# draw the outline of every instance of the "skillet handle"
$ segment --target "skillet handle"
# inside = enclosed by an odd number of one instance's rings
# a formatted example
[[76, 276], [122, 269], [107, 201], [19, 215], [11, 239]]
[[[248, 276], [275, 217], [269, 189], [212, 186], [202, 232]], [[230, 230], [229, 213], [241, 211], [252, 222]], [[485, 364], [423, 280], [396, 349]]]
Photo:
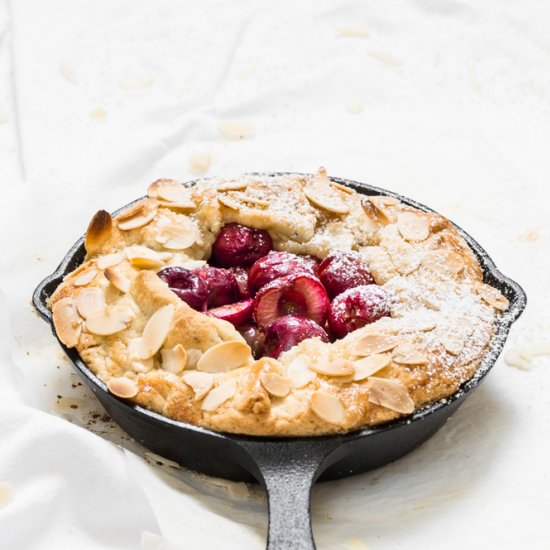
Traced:
[[316, 441], [306, 440], [280, 440], [276, 442], [246, 442], [245, 447], [254, 463], [254, 474], [266, 489], [268, 498], [269, 520], [267, 550], [316, 550], [311, 528], [310, 505], [310, 495], [313, 484], [329, 464], [326, 459], [341, 443], [324, 439]]

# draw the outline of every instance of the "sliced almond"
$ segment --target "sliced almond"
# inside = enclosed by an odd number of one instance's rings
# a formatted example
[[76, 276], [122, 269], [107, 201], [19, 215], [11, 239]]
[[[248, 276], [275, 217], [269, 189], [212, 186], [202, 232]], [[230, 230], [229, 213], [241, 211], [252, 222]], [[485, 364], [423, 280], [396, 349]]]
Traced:
[[353, 378], [354, 381], [361, 381], [369, 377], [387, 366], [391, 363], [391, 356], [388, 354], [375, 354], [356, 361], [354, 361], [355, 371]]
[[177, 344], [174, 348], [165, 348], [161, 349], [162, 369], [175, 374], [181, 373], [180, 372], [185, 369], [187, 362], [187, 353], [185, 349], [181, 344]]
[[139, 351], [141, 346], [141, 338], [133, 338], [128, 341], [127, 352], [128, 363], [130, 364], [133, 369], [139, 372], [147, 372], [153, 369], [154, 365], [154, 361], [153, 358], [142, 360], [139, 355]]
[[320, 418], [326, 422], [333, 424], [340, 425], [344, 423], [345, 417], [345, 410], [342, 401], [337, 397], [331, 394], [325, 392], [317, 391], [312, 394], [310, 398], [310, 406], [313, 412]]
[[191, 271], [193, 271], [207, 265], [207, 262], [204, 260], [189, 260], [191, 261], [186, 261], [178, 263], [172, 265], [177, 265], [182, 267]]
[[110, 283], [123, 293], [128, 293], [130, 289], [131, 285], [131, 280], [118, 269], [115, 267], [105, 268], [104, 273], [105, 277], [110, 281]]
[[227, 341], [213, 346], [205, 351], [197, 363], [197, 369], [206, 372], [221, 372], [231, 370], [248, 364], [252, 358], [250, 347], [245, 342], [239, 341]]
[[353, 195], [355, 194], [355, 191], [349, 187], [346, 186], [333, 181], [329, 181], [329, 185], [334, 188], [338, 190], [348, 194]]
[[76, 302], [79, 314], [85, 319], [91, 315], [98, 311], [104, 311], [106, 304], [105, 294], [104, 290], [98, 287], [89, 287], [81, 290], [78, 295]]
[[464, 347], [465, 343], [464, 339], [459, 337], [459, 336], [451, 333], [444, 336], [442, 340], [442, 344], [446, 351], [452, 355], [458, 356]]
[[[124, 212], [117, 217], [117, 225], [120, 230], [127, 231], [142, 227], [150, 223], [155, 217], [157, 213], [156, 208], [149, 207], [148, 209], [144, 204], [143, 206], [130, 216], [126, 215]], [[121, 216], [125, 216], [122, 219]]]
[[304, 193], [308, 200], [315, 206], [329, 212], [340, 215], [346, 214], [349, 212], [349, 208], [337, 194], [317, 187], [304, 188]]
[[386, 201], [392, 197], [380, 196], [371, 196], [367, 199], [375, 208], [378, 219], [383, 223], [394, 223], [397, 221], [397, 217], [395, 213], [391, 207], [395, 205], [387, 202], [389, 201]]
[[377, 197], [380, 204], [382, 204], [386, 206], [396, 206], [402, 203], [401, 202], [401, 201], [395, 197], [382, 195]]
[[128, 324], [132, 321], [133, 317], [132, 312], [116, 309], [114, 310], [98, 310], [88, 316], [86, 320], [86, 327], [90, 333], [101, 336], [108, 336], [119, 332], [127, 328]]
[[265, 389], [272, 395], [278, 397], [284, 397], [288, 395], [290, 391], [290, 381], [288, 378], [275, 373], [262, 373], [260, 376], [260, 380]]
[[190, 220], [185, 223], [181, 220], [178, 224], [170, 224], [163, 227], [156, 238], [157, 242], [161, 243], [165, 249], [182, 250], [188, 248], [196, 242], [197, 236], [196, 227]]
[[241, 209], [242, 205], [236, 200], [232, 197], [224, 195], [220, 195], [219, 197], [218, 195], [218, 200], [222, 205], [227, 207], [233, 210], [239, 211]]
[[288, 365], [288, 375], [294, 388], [302, 388], [311, 382], [316, 378], [316, 373], [307, 367], [310, 365], [310, 359], [305, 355], [299, 355]]
[[135, 245], [126, 248], [125, 253], [127, 258], [132, 266], [142, 269], [156, 269], [162, 267], [170, 255], [166, 256], [142, 245]]
[[424, 352], [418, 350], [411, 346], [406, 344], [402, 344], [393, 350], [392, 355], [393, 360], [398, 363], [406, 365], [421, 365], [429, 363], [429, 359], [428, 355]]
[[237, 385], [235, 381], [231, 380], [220, 385], [211, 390], [202, 402], [201, 409], [210, 412], [215, 410], [234, 395], [237, 390]]
[[75, 287], [85, 286], [87, 285], [94, 279], [98, 272], [96, 269], [91, 269], [75, 278], [73, 283]]
[[455, 274], [459, 273], [463, 270], [465, 263], [463, 257], [457, 253], [449, 250], [440, 249], [442, 250], [435, 250], [428, 252], [422, 261], [422, 266], [437, 272], [441, 272], [451, 274]]
[[96, 259], [96, 264], [99, 269], [103, 270], [109, 267], [117, 266], [124, 258], [124, 254], [120, 252], [118, 253], [113, 253], [102, 256]]
[[176, 206], [181, 208], [194, 209], [196, 206], [191, 197], [191, 190], [174, 180], [166, 179], [162, 179], [154, 182], [148, 187], [148, 194], [150, 197], [159, 199], [163, 206]]
[[107, 387], [112, 394], [118, 397], [127, 399], [136, 396], [138, 392], [138, 385], [135, 381], [130, 379], [126, 377], [115, 377], [110, 379], [107, 383]]
[[339, 358], [330, 360], [312, 361], [311, 362], [308, 368], [320, 374], [328, 376], [348, 376], [353, 374], [355, 370], [354, 364], [350, 361]]
[[230, 181], [228, 182], [224, 182], [216, 186], [216, 190], [219, 192], [232, 191], [238, 191], [246, 189], [248, 185], [248, 182], [242, 181]]
[[509, 306], [509, 302], [507, 298], [497, 289], [489, 285], [483, 283], [479, 283], [476, 285], [476, 289], [483, 301], [492, 306], [499, 311], [506, 311]]
[[243, 202], [264, 208], [268, 207], [270, 204], [270, 202], [265, 200], [246, 195], [241, 195], [240, 194], [239, 199]]
[[199, 401], [210, 391], [213, 386], [215, 378], [213, 374], [194, 370], [184, 373], [181, 377], [184, 382], [192, 388], [195, 394], [195, 400]]
[[110, 214], [104, 210], [100, 210], [93, 217], [87, 229], [85, 241], [85, 247], [88, 254], [95, 254], [100, 248], [109, 238], [111, 236], [112, 228], [112, 218]]
[[174, 308], [173, 304], [168, 304], [158, 309], [148, 320], [143, 332], [139, 354], [141, 359], [147, 359], [156, 354], [164, 342], [170, 330], [174, 313]]
[[407, 389], [400, 380], [386, 379], [382, 378], [370, 377], [368, 382], [369, 386], [369, 391], [368, 400], [372, 403], [403, 414], [409, 414], [413, 412], [415, 407], [414, 402], [411, 398]]
[[422, 214], [411, 212], [400, 212], [397, 217], [397, 225], [402, 237], [408, 241], [423, 241], [428, 237], [430, 232], [428, 218]]
[[77, 311], [76, 303], [73, 298], [66, 297], [54, 303], [52, 310], [54, 326], [59, 339], [66, 347], [71, 348], [75, 347], [78, 343], [82, 328], [82, 323]]
[[354, 352], [358, 355], [366, 356], [383, 353], [391, 350], [397, 346], [400, 340], [396, 337], [388, 334], [368, 334], [363, 337], [356, 343]]

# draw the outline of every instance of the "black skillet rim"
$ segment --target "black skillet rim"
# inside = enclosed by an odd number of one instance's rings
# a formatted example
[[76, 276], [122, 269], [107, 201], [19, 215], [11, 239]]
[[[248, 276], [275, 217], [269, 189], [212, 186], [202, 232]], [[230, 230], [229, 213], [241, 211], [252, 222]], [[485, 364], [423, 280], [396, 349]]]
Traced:
[[[383, 431], [388, 431], [421, 420], [460, 399], [474, 389], [493, 367], [501, 352], [512, 324], [521, 314], [526, 307], [527, 297], [520, 285], [500, 272], [488, 254], [477, 241], [461, 228], [452, 222], [475, 254], [484, 272], [483, 280], [497, 287], [510, 301], [510, 308], [497, 318], [496, 329], [490, 344], [474, 376], [462, 385], [460, 389], [452, 395], [428, 405], [408, 416], [378, 426], [347, 432], [316, 436], [278, 437], [258, 436], [218, 432], [172, 419], [140, 406], [124, 400], [120, 400], [137, 414], [144, 415], [167, 424], [213, 437], [236, 439], [247, 441], [295, 441], [332, 439], [336, 437], [353, 439]], [[62, 348], [78, 371], [92, 382], [94, 392], [100, 391], [110, 396], [105, 383], [101, 380], [88, 368], [75, 349], [68, 349], [57, 337], [53, 324], [51, 312], [47, 306], [46, 301], [65, 276], [79, 265], [84, 257], [78, 258], [78, 253], [82, 251], [85, 237], [83, 235], [70, 249], [54, 272], [42, 280], [33, 293], [32, 303], [39, 314], [49, 325]], [[352, 180], [330, 176], [330, 180], [352, 188], [362, 195], [370, 196], [380, 194], [394, 197], [406, 204], [422, 211], [435, 213], [434, 210], [416, 201], [392, 191]], [[245, 174], [241, 177], [297, 175], [304, 176], [312, 176], [312, 174], [293, 172], [262, 172]], [[183, 183], [185, 187], [190, 187], [200, 181], [220, 179], [215, 177], [191, 180]], [[117, 214], [143, 198], [143, 196], [114, 211], [113, 215]], [[48, 289], [56, 281], [55, 288]]]

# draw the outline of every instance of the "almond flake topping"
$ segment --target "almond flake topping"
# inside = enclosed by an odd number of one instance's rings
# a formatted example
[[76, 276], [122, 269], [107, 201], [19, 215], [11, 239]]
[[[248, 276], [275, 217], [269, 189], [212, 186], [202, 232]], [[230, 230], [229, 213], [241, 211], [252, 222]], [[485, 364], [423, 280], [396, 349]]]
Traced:
[[126, 256], [132, 266], [144, 269], [154, 269], [162, 267], [166, 261], [173, 256], [169, 253], [160, 253], [147, 247], [139, 245], [134, 245], [125, 249]]
[[117, 224], [119, 229], [125, 231], [136, 229], [144, 226], [151, 222], [155, 217], [157, 212], [156, 207], [153, 208], [146, 204], [142, 203], [130, 208], [127, 212], [122, 212], [117, 218]]
[[328, 376], [348, 376], [353, 374], [355, 370], [354, 364], [350, 361], [339, 358], [330, 360], [312, 361], [309, 366], [310, 369], [320, 374]]
[[424, 216], [420, 214], [411, 212], [401, 212], [397, 218], [397, 222], [398, 228], [403, 238], [409, 241], [423, 241], [428, 237], [430, 232], [428, 219]]
[[443, 346], [448, 353], [455, 356], [459, 355], [463, 348], [465, 344], [464, 340], [456, 335], [448, 334], [443, 337], [442, 342]]
[[72, 298], [68, 297], [60, 300], [55, 303], [52, 308], [53, 320], [57, 335], [62, 343], [69, 348], [75, 347], [79, 340], [82, 327], [82, 323], [77, 311], [76, 303]]
[[506, 311], [509, 306], [509, 301], [498, 289], [494, 288], [489, 285], [483, 283], [479, 283], [476, 285], [476, 289], [482, 300], [493, 307], [499, 311]]
[[194, 370], [184, 373], [181, 377], [184, 382], [193, 389], [195, 396], [195, 400], [199, 401], [212, 389], [214, 382], [214, 374]]
[[278, 397], [284, 397], [288, 395], [290, 391], [290, 380], [285, 377], [275, 373], [262, 373], [260, 376], [260, 380], [265, 389], [272, 395]]
[[121, 398], [131, 398], [138, 394], [138, 386], [136, 382], [126, 377], [115, 377], [108, 380], [107, 386], [110, 392], [114, 395]]
[[185, 369], [187, 362], [187, 353], [185, 349], [181, 344], [177, 344], [174, 348], [165, 348], [161, 349], [162, 365], [163, 370], [176, 374], [180, 373], [181, 371]]
[[395, 336], [387, 334], [368, 334], [363, 337], [356, 343], [354, 352], [358, 355], [367, 356], [377, 354], [389, 351], [396, 347], [400, 340]]
[[162, 179], [154, 182], [149, 186], [148, 191], [149, 197], [159, 199], [162, 205], [163, 206], [194, 209], [196, 206], [191, 197], [191, 190], [185, 187], [176, 181], [167, 179]]
[[442, 272], [450, 274], [456, 274], [462, 271], [465, 264], [464, 259], [457, 253], [449, 250], [442, 249], [438, 250], [429, 251], [422, 261], [422, 265], [427, 268], [437, 272]]
[[407, 389], [400, 380], [387, 379], [381, 378], [371, 377], [368, 382], [369, 386], [369, 393], [368, 400], [372, 403], [403, 414], [409, 414], [413, 412], [415, 407], [414, 402], [411, 398]]
[[119, 264], [124, 259], [124, 255], [121, 253], [111, 253], [97, 258], [96, 263], [97, 267], [102, 270], [106, 269], [106, 268], [115, 266]]
[[218, 195], [218, 200], [222, 205], [227, 207], [233, 210], [239, 211], [241, 209], [241, 205], [238, 201], [233, 198], [229, 196], [224, 195], [220, 195], [219, 197]]
[[423, 352], [418, 350], [407, 344], [402, 344], [393, 350], [392, 355], [394, 361], [401, 364], [410, 365], [421, 365], [429, 363], [429, 358], [427, 354]]
[[80, 315], [85, 319], [91, 315], [98, 311], [104, 311], [106, 304], [105, 293], [100, 287], [88, 287], [90, 288], [85, 288], [80, 291], [76, 300], [76, 304]]
[[288, 365], [288, 376], [290, 379], [294, 388], [300, 388], [304, 387], [316, 378], [316, 373], [309, 369], [310, 359], [305, 355], [299, 355]]
[[197, 235], [195, 226], [189, 219], [184, 224], [182, 219], [179, 223], [167, 225], [162, 228], [156, 238], [156, 241], [160, 243], [167, 249], [180, 250], [188, 248], [196, 242]]
[[264, 208], [268, 207], [270, 205], [269, 201], [268, 201], [250, 196], [246, 195], [240, 195], [239, 198], [242, 201], [246, 203], [255, 205]]
[[353, 381], [361, 381], [369, 377], [387, 366], [391, 363], [391, 356], [388, 354], [375, 354], [356, 361], [354, 361], [355, 369], [355, 373], [353, 377]]
[[133, 319], [133, 315], [130, 311], [118, 310], [98, 310], [88, 316], [86, 320], [86, 327], [90, 333], [100, 336], [106, 336], [114, 334], [126, 329], [128, 325]]
[[112, 218], [110, 214], [103, 210], [99, 210], [93, 217], [87, 229], [85, 240], [85, 247], [88, 254], [95, 254], [110, 237], [112, 232]]
[[174, 308], [173, 304], [168, 304], [158, 309], [148, 320], [143, 332], [139, 354], [141, 359], [147, 359], [155, 355], [164, 342], [170, 330], [174, 313]]
[[127, 357], [128, 361], [131, 365], [134, 370], [140, 372], [147, 372], [153, 369], [154, 365], [154, 361], [153, 358], [142, 360], [139, 355], [139, 351], [141, 346], [141, 338], [133, 338], [128, 341], [127, 352]]
[[197, 369], [206, 372], [223, 372], [247, 365], [251, 361], [252, 357], [250, 348], [245, 342], [239, 341], [226, 341], [213, 346], [205, 351], [197, 363]]
[[85, 286], [87, 285], [94, 279], [98, 272], [96, 269], [90, 269], [90, 270], [81, 275], [74, 279], [74, 283], [73, 283], [75, 287]]
[[310, 398], [310, 405], [313, 412], [320, 418], [326, 422], [333, 424], [339, 425], [343, 424], [345, 417], [345, 410], [342, 401], [337, 397], [329, 393], [318, 391], [312, 394]]
[[304, 188], [304, 193], [308, 200], [315, 206], [329, 212], [340, 215], [346, 214], [349, 212], [349, 208], [337, 194], [317, 187]]
[[216, 387], [210, 391], [203, 401], [201, 406], [202, 410], [211, 412], [215, 410], [236, 393], [237, 386], [235, 381], [231, 380]]
[[244, 181], [232, 181], [226, 182], [220, 184], [215, 187], [218, 192], [233, 191], [238, 191], [246, 189], [248, 185], [248, 183]]
[[391, 197], [383, 196], [369, 196], [368, 200], [374, 207], [377, 211], [378, 215], [382, 217], [382, 221], [388, 223], [395, 223], [397, 219], [395, 213], [389, 208], [395, 204], [388, 203], [388, 199], [391, 199]]
[[104, 273], [105, 277], [110, 281], [110, 283], [123, 293], [128, 293], [130, 289], [131, 285], [131, 280], [118, 269], [115, 267], [105, 268]]

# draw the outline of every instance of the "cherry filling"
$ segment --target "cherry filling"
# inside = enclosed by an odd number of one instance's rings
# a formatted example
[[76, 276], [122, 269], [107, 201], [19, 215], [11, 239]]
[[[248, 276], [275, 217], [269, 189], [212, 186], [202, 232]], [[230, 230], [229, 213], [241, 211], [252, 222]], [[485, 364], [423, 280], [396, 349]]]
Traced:
[[324, 342], [345, 337], [349, 333], [391, 314], [387, 292], [375, 283], [365, 259], [356, 252], [333, 253], [321, 262], [313, 257], [272, 250], [273, 244], [268, 232], [234, 223], [223, 226], [212, 247], [210, 264], [193, 271], [175, 266], [158, 271], [158, 275], [176, 295], [194, 309], [233, 324], [251, 348], [254, 358], [265, 356], [276, 357], [308, 338], [318, 338]]

